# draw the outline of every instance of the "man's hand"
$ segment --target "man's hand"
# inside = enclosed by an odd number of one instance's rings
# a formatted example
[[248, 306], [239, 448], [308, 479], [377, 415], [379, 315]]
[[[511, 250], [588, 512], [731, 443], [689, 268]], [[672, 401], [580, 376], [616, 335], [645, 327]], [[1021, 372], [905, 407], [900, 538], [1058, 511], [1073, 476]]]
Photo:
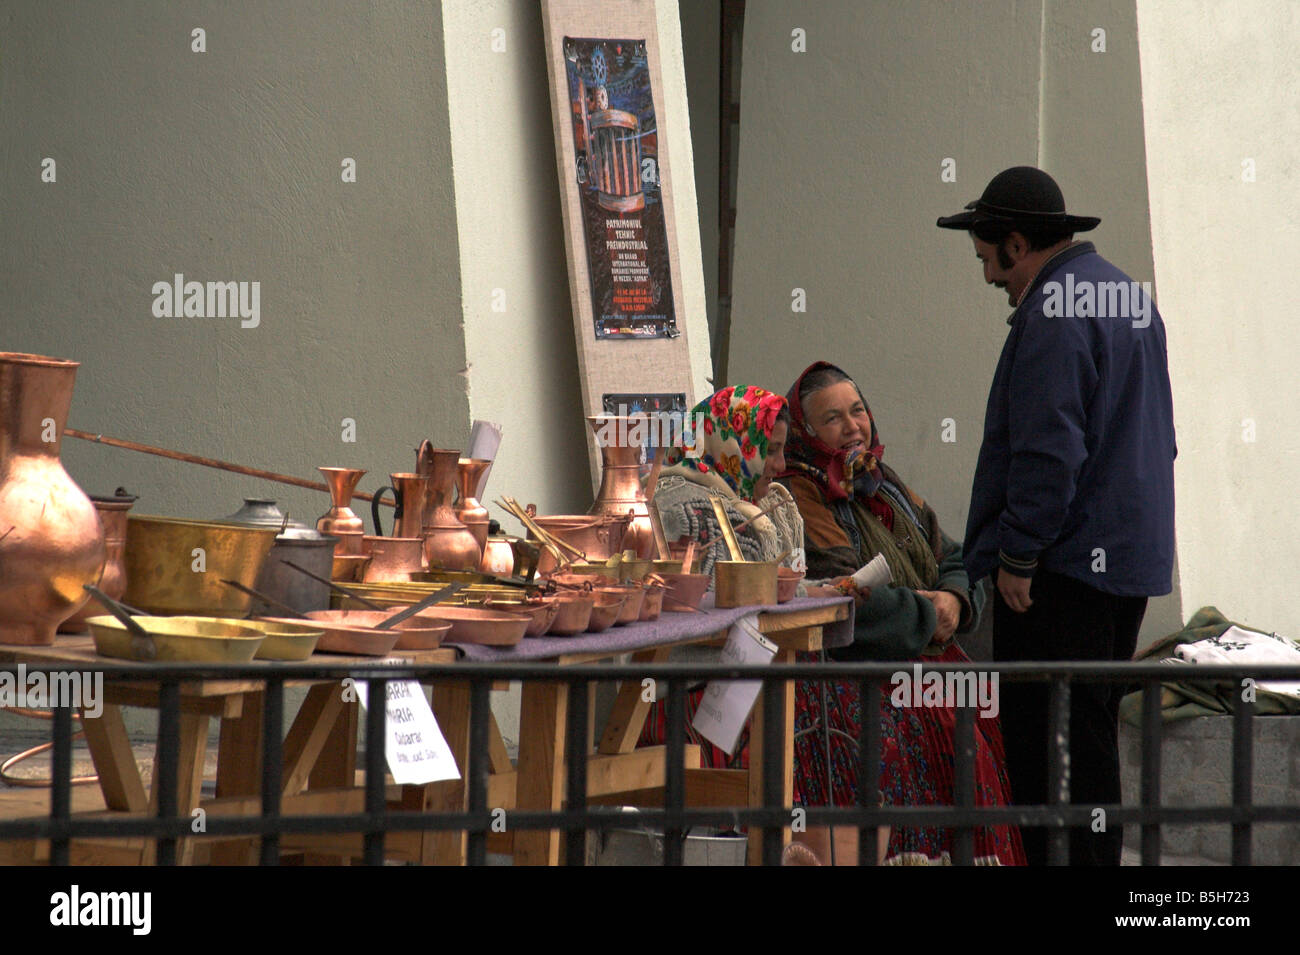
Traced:
[[1018, 613], [1024, 613], [1032, 604], [1030, 597], [1030, 590], [1032, 579], [1009, 574], [1005, 569], [999, 568], [996, 581], [998, 590], [1003, 599], [1012, 610]]
[[942, 645], [950, 641], [960, 621], [961, 613], [961, 604], [957, 597], [950, 592], [919, 590], [918, 593], [930, 600], [934, 605], [936, 613], [936, 629], [931, 638], [931, 642]]

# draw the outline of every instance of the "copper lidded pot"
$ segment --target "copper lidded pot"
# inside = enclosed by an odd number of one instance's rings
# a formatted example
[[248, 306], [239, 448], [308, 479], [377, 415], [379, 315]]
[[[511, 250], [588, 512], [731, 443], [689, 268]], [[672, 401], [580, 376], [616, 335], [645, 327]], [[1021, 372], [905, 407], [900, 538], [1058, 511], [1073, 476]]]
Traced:
[[632, 519], [621, 544], [623, 550], [632, 549], [638, 558], [650, 558], [655, 539], [640, 475], [641, 446], [631, 440], [637, 429], [646, 429], [645, 417], [601, 415], [586, 418], [595, 436], [602, 460], [601, 485], [589, 513], [616, 516], [631, 514]]
[[65, 471], [59, 456], [79, 362], [29, 354], [0, 352], [0, 644], [53, 645], [57, 626], [83, 606], [90, 596], [83, 586], [99, 580], [107, 552], [100, 519], [93, 503]]
[[[124, 558], [128, 512], [138, 498], [119, 487], [112, 496], [94, 496], [90, 498], [98, 514], [104, 533], [106, 549], [106, 558], [98, 584], [99, 589], [113, 599], [121, 598], [126, 589], [126, 572]], [[85, 621], [90, 617], [109, 613], [96, 597], [91, 597], [84, 606], [59, 626], [59, 632], [82, 632], [87, 629]]]

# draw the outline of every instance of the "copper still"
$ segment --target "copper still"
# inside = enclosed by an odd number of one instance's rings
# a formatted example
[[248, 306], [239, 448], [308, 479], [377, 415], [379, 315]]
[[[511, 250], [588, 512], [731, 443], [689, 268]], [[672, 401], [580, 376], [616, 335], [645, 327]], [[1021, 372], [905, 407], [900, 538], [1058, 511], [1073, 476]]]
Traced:
[[[127, 515], [137, 498], [119, 487], [112, 496], [94, 496], [90, 498], [98, 514], [105, 535], [106, 559], [97, 587], [110, 597], [116, 599], [123, 596], [127, 584], [124, 558], [127, 524]], [[84, 606], [58, 627], [59, 632], [82, 632], [86, 630], [85, 621], [90, 617], [110, 612], [95, 597], [91, 597]]]
[[641, 482], [639, 465], [642, 447], [629, 439], [638, 423], [637, 418], [602, 415], [587, 417], [602, 456], [602, 476], [600, 488], [589, 513], [621, 517], [631, 512], [632, 518], [621, 545], [624, 550], [633, 549], [639, 559], [652, 557], [654, 537], [645, 494]]
[[482, 554], [486, 546], [489, 529], [489, 512], [475, 497], [476, 489], [485, 470], [493, 463], [485, 459], [459, 458], [457, 480], [458, 488], [458, 498], [455, 508], [456, 517], [473, 533]]
[[456, 483], [460, 450], [436, 449], [425, 439], [420, 445], [417, 454], [416, 473], [428, 478], [423, 534], [425, 541], [424, 552], [429, 569], [460, 570], [476, 570], [482, 555], [482, 549], [474, 535], [457, 517], [453, 504], [453, 492]]
[[0, 352], [0, 644], [47, 645], [54, 643], [56, 627], [89, 600], [83, 585], [98, 581], [107, 556], [100, 516], [88, 497], [66, 472], [60, 460], [60, 450], [79, 362], [35, 355]]
[[316, 527], [321, 534], [341, 537], [335, 551], [340, 554], [359, 553], [359, 551], [343, 549], [358, 546], [360, 539], [356, 534], [364, 531], [364, 523], [351, 508], [350, 504], [357, 484], [366, 471], [362, 469], [331, 467], [318, 467], [330, 489], [332, 505], [328, 511], [317, 520]]

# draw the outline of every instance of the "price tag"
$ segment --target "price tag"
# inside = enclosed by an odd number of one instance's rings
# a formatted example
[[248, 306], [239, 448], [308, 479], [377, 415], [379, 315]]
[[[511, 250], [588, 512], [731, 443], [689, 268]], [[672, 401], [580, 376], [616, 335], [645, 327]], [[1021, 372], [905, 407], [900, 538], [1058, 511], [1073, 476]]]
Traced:
[[[461, 778], [458, 768], [421, 687], [417, 681], [395, 681], [387, 683], [386, 718], [386, 753], [389, 770], [398, 784], [419, 784]], [[361, 678], [355, 681], [355, 689], [362, 707], [368, 707], [368, 685]]]
[[[729, 754], [733, 753], [744, 725], [762, 688], [762, 681], [721, 680], [708, 683], [691, 725], [698, 733]], [[729, 665], [764, 665], [770, 663], [777, 650], [776, 645], [767, 640], [758, 629], [756, 613], [741, 618], [730, 628], [720, 661]]]

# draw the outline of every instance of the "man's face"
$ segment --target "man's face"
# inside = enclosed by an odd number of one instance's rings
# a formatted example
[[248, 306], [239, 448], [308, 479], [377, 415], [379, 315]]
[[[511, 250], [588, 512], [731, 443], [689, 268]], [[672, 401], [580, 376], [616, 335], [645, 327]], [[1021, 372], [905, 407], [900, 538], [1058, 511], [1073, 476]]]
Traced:
[[1006, 251], [971, 234], [977, 257], [982, 262], [985, 282], [1007, 291], [1010, 306], [1016, 305], [1028, 282], [1028, 276], [1021, 274], [1024, 258], [1017, 261]]

